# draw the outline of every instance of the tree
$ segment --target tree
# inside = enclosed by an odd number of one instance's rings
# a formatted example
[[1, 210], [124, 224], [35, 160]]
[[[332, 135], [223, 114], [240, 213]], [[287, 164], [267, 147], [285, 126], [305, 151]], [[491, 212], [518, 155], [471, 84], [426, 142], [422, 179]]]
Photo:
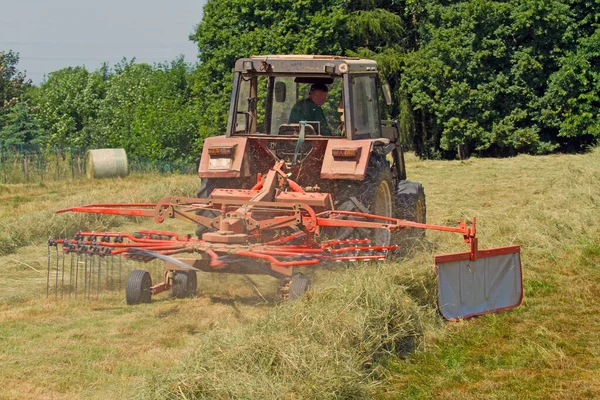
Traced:
[[26, 79], [26, 74], [17, 70], [17, 65], [19, 61], [19, 54], [11, 50], [7, 51], [0, 51], [0, 131], [5, 123], [9, 109], [17, 104], [24, 90], [31, 86], [31, 81]]
[[541, 102], [543, 108], [539, 121], [557, 132], [557, 137], [564, 150], [582, 150], [592, 144], [600, 142], [600, 25], [596, 24], [596, 30], [588, 36], [580, 38], [574, 51], [569, 51], [560, 60], [560, 69], [552, 74], [549, 79], [549, 87]]
[[403, 78], [419, 123], [420, 150], [423, 155], [453, 156], [458, 144], [463, 144], [480, 154], [505, 155], [517, 152], [544, 153], [556, 148], [556, 138], [538, 122], [540, 100], [546, 91], [549, 76], [558, 69], [558, 59], [571, 42], [568, 32], [573, 23], [573, 15], [568, 4], [560, 1], [515, 0], [507, 1], [472, 0], [452, 4], [432, 3], [427, 6], [428, 22], [421, 26], [422, 46], [404, 59]]
[[111, 147], [124, 147], [129, 154], [154, 160], [171, 161], [192, 161], [199, 157], [192, 150], [197, 131], [198, 119], [191, 91], [190, 79], [191, 75], [190, 68], [181, 57], [168, 64], [160, 64], [153, 67], [147, 64], [128, 64], [121, 68], [110, 78], [100, 114], [102, 144]]
[[34, 118], [25, 104], [21, 102], [11, 107], [6, 114], [4, 127], [0, 131], [0, 144], [9, 146], [34, 142], [37, 137], [41, 136], [42, 131], [36, 119]]
[[98, 120], [99, 111], [106, 91], [106, 77], [102, 70], [90, 73], [85, 67], [69, 67], [50, 73], [48, 78], [34, 94], [33, 102], [39, 109], [38, 117], [41, 125], [46, 131], [43, 141], [52, 145], [80, 147], [89, 147], [102, 142]]
[[26, 79], [26, 74], [17, 70], [17, 65], [19, 61], [19, 54], [10, 50], [8, 51], [0, 51], [0, 110], [13, 106], [17, 102], [19, 97], [27, 86], [31, 85], [31, 81]]

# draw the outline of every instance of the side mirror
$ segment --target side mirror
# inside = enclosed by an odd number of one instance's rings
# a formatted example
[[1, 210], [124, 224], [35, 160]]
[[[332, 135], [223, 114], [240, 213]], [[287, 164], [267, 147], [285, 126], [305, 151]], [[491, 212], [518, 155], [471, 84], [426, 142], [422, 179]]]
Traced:
[[274, 90], [275, 98], [276, 102], [282, 103], [285, 102], [286, 98], [286, 84], [283, 82], [279, 81], [275, 83]]
[[382, 85], [382, 89], [384, 97], [384, 99], [387, 105], [391, 105], [392, 103], [392, 99], [391, 92], [389, 84], [386, 83]]

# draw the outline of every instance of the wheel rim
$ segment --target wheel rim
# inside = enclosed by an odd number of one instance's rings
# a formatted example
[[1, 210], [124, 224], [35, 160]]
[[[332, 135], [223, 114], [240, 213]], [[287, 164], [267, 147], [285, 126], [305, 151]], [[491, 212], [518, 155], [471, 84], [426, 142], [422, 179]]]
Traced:
[[[390, 187], [387, 181], [383, 181], [377, 189], [373, 213], [381, 216], [388, 217], [392, 217], [392, 197]], [[374, 242], [377, 245], [389, 245], [391, 238], [391, 234], [388, 230], [382, 229], [375, 229]]]
[[151, 278], [149, 274], [150, 273], [146, 273], [143, 278], [142, 280], [141, 287], [141, 301], [145, 303], [150, 302], [151, 296]]

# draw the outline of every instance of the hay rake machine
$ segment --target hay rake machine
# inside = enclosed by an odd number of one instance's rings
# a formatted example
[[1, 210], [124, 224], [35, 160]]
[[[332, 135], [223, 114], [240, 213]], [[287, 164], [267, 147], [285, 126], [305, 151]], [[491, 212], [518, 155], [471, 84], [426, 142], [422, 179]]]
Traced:
[[[198, 272], [264, 273], [285, 279], [287, 298], [299, 297], [308, 287], [311, 281], [294, 269], [316, 267], [324, 262], [383, 260], [401, 248], [396, 232], [420, 236], [427, 229], [460, 234], [469, 246], [468, 252], [435, 257], [439, 308], [446, 319], [456, 319], [519, 306], [522, 296], [520, 252], [518, 245], [479, 251], [474, 218], [470, 227], [465, 221], [454, 227], [426, 224], [425, 193], [421, 184], [407, 180], [403, 149], [396, 121], [382, 120], [378, 104], [392, 102], [389, 86], [381, 83], [376, 61], [356, 58], [321, 55], [267, 55], [236, 60], [226, 135], [205, 138], [198, 171], [202, 184], [196, 198], [166, 197], [153, 204], [93, 204], [59, 211], [94, 213], [153, 218], [157, 224], [171, 218], [195, 224], [196, 236], [158, 231], [142, 231], [135, 234], [81, 232], [73, 239], [51, 239], [49, 243], [48, 287], [54, 286], [55, 292], [79, 294], [82, 286], [87, 297], [114, 282], [121, 283], [117, 271], [129, 273], [125, 286], [127, 303], [150, 302], [151, 296], [169, 290], [179, 298], [196, 293]], [[164, 261], [166, 267], [160, 272], [128, 267], [116, 269], [109, 260], [118, 255], [137, 262]], [[69, 262], [60, 259], [60, 255], [69, 256]], [[195, 257], [178, 258], [187, 253]]]
[[[196, 272], [261, 273], [276, 276], [287, 282], [287, 298], [296, 298], [309, 288], [310, 280], [301, 273], [293, 273], [296, 267], [315, 267], [324, 262], [383, 260], [400, 249], [400, 244], [377, 245], [372, 238], [334, 239], [320, 240], [326, 230], [344, 229], [395, 232], [411, 229], [435, 230], [461, 234], [469, 247], [468, 252], [435, 257], [441, 313], [448, 319], [456, 319], [519, 306], [522, 296], [521, 273], [519, 246], [482, 250], [478, 249], [475, 217], [470, 227], [463, 221], [456, 227], [426, 224], [367, 213], [335, 210], [330, 193], [307, 192], [288, 177], [285, 162], [278, 162], [252, 189], [215, 189], [208, 198], [163, 197], [158, 203], [126, 204], [93, 204], [56, 211], [60, 213], [67, 211], [153, 218], [159, 224], [171, 218], [210, 228], [201, 238], [156, 230], [145, 230], [132, 234], [109, 232], [80, 232], [72, 239], [49, 239], [48, 288], [54, 284], [56, 292], [78, 295], [78, 291], [89, 298], [99, 294], [102, 279], [102, 287], [121, 286], [122, 262], [118, 263], [118, 283], [114, 275], [117, 270], [112, 256], [123, 256], [127, 259], [145, 262], [160, 260], [166, 262], [161, 282], [153, 285], [151, 272], [141, 269], [130, 270], [126, 283], [126, 299], [128, 304], [150, 302], [152, 296], [170, 290], [175, 297], [185, 297], [195, 294], [197, 282]], [[71, 265], [79, 265], [84, 259], [83, 288], [77, 288], [79, 270]], [[183, 253], [201, 254], [201, 258], [176, 258]], [[71, 257], [70, 262], [60, 261], [60, 254]], [[52, 247], [56, 256], [55, 262], [51, 260]], [[63, 288], [66, 279], [69, 288]]]

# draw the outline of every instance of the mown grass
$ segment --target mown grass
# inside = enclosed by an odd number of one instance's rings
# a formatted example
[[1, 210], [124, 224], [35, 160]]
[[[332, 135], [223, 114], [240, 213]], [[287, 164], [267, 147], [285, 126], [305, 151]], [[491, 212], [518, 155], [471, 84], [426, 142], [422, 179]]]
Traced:
[[88, 214], [81, 215], [71, 213], [55, 214], [56, 210], [74, 206], [101, 202], [112, 203], [152, 202], [158, 200], [165, 194], [171, 193], [189, 196], [195, 194], [198, 178], [193, 176], [179, 176], [141, 175], [137, 174], [124, 179], [113, 179], [96, 182], [84, 180], [76, 180], [69, 182], [52, 182], [36, 184], [8, 184], [0, 185], [0, 255], [10, 254], [19, 248], [51, 237], [70, 237], [78, 230], [92, 230], [99, 231], [117, 228], [125, 223], [126, 219], [116, 216]]
[[[78, 224], [96, 224], [103, 229], [134, 230], [148, 221], [97, 220], [69, 215], [53, 216], [53, 209], [93, 202], [152, 201], [166, 194], [193, 194], [197, 183], [196, 177], [132, 177], [122, 180], [24, 186], [0, 186], [2, 234], [14, 242], [0, 259], [6, 286], [0, 296], [0, 365], [1, 398], [478, 398], [592, 398], [600, 396], [600, 341], [597, 298], [600, 293], [600, 149], [587, 154], [439, 162], [408, 159], [409, 178], [425, 183], [429, 223], [447, 224], [477, 216], [481, 248], [521, 243], [525, 296], [522, 306], [516, 310], [446, 324], [436, 312], [432, 254], [467, 250], [459, 235], [432, 232], [412, 251], [411, 256], [396, 263], [334, 266], [313, 272], [314, 289], [297, 302], [276, 303], [277, 280], [259, 277], [202, 276], [199, 298], [178, 301], [162, 295], [149, 305], [128, 307], [120, 297], [97, 301], [45, 300], [46, 237], [50, 234], [74, 232]], [[172, 224], [166, 230], [182, 230]]]

